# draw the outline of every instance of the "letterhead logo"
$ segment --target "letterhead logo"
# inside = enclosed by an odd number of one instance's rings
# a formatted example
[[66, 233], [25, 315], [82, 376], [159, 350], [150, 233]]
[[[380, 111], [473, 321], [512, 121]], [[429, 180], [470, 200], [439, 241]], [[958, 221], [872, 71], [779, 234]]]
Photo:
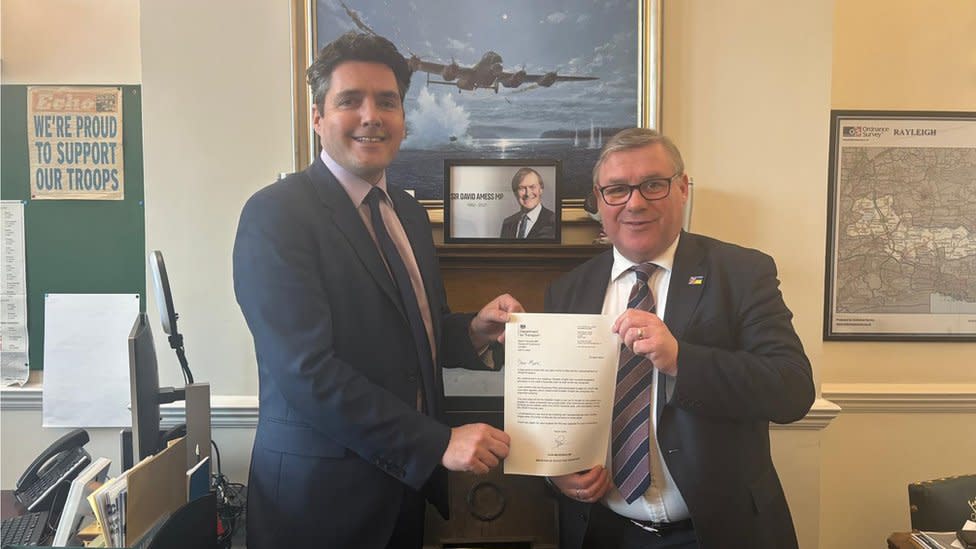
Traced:
[[883, 127], [859, 126], [842, 126], [842, 137], [846, 139], [858, 139], [863, 140], [869, 138], [877, 138], [888, 134], [891, 128]]

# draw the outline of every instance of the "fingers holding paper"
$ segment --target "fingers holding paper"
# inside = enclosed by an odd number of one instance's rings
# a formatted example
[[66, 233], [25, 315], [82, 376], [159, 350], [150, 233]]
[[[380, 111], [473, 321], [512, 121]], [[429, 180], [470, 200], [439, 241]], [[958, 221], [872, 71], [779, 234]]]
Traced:
[[605, 467], [598, 465], [586, 471], [559, 476], [550, 477], [551, 482], [563, 494], [573, 500], [590, 503], [599, 501], [609, 489], [611, 485], [610, 476]]
[[504, 343], [505, 324], [509, 321], [510, 313], [524, 312], [524, 308], [515, 298], [508, 294], [501, 294], [483, 307], [472, 320], [469, 329], [469, 333], [473, 346], [477, 349], [494, 342]]
[[677, 372], [678, 343], [664, 322], [653, 313], [636, 309], [628, 309], [614, 322], [613, 331], [619, 334], [624, 344], [634, 353], [645, 356], [652, 362], [653, 366], [665, 374], [675, 376]]

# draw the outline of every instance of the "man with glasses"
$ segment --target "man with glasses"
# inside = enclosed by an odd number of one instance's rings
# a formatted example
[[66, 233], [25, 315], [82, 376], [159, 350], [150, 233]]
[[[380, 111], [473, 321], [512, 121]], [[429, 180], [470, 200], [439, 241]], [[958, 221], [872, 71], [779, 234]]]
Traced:
[[646, 128], [623, 130], [607, 142], [593, 171], [595, 194], [604, 229], [613, 247], [554, 282], [546, 293], [546, 312], [601, 313], [615, 317], [613, 328], [622, 341], [607, 466], [549, 479], [559, 492], [560, 540], [562, 548], [796, 548], [797, 542], [788, 506], [770, 456], [768, 422], [787, 423], [803, 418], [816, 398], [810, 365], [791, 323], [792, 314], [783, 301], [773, 259], [761, 252], [682, 231], [684, 205], [688, 197], [688, 180], [680, 153], [670, 139]]

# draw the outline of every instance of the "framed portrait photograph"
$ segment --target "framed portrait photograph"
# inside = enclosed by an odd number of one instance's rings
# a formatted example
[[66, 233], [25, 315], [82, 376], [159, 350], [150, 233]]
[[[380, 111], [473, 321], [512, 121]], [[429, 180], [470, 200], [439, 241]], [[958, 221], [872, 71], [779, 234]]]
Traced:
[[452, 159], [444, 161], [444, 239], [446, 243], [494, 243], [503, 242], [524, 244], [559, 243], [561, 235], [561, 161], [553, 159], [517, 159], [471, 160]]
[[831, 111], [828, 201], [828, 224], [824, 332], [824, 340], [976, 341], [976, 168], [976, 112]]
[[304, 72], [321, 48], [347, 31], [376, 34], [391, 40], [414, 71], [404, 102], [407, 135], [387, 173], [387, 182], [409, 191], [430, 209], [444, 207], [443, 160], [553, 158], [563, 162], [562, 198], [567, 207], [581, 207], [592, 186], [590, 174], [604, 141], [621, 129], [638, 126], [659, 127], [661, 16], [660, 0], [595, 3], [588, 0], [497, 1], [469, 0], [415, 0], [408, 2], [368, 0], [294, 0], [296, 164], [300, 170], [320, 151], [310, 124], [311, 105]]

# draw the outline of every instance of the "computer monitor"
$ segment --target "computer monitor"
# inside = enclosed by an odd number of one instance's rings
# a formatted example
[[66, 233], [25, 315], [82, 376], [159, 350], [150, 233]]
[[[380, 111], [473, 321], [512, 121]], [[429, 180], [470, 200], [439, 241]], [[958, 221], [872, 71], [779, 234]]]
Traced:
[[185, 399], [184, 389], [175, 389], [171, 387], [160, 388], [154, 341], [146, 313], [139, 313], [128, 338], [131, 404], [133, 452], [139, 461], [159, 451], [160, 447], [159, 429], [160, 425], [160, 405]]
[[71, 483], [58, 524], [53, 541], [51, 545], [55, 547], [62, 547], [67, 545], [72, 537], [76, 535], [86, 518], [93, 519], [93, 513], [87, 499], [106, 480], [111, 460], [103, 457], [97, 459], [81, 472]]

